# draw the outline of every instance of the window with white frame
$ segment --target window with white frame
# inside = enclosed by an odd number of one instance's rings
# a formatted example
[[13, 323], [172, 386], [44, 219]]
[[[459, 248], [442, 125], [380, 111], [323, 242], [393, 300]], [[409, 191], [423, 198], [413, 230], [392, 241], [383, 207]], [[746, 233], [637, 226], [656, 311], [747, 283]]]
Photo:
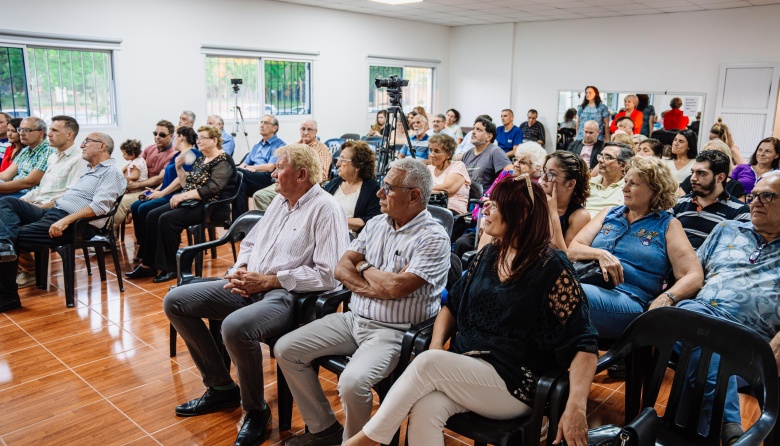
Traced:
[[375, 78], [387, 78], [392, 75], [396, 75], [401, 78], [409, 81], [409, 85], [402, 88], [403, 96], [402, 108], [408, 111], [417, 106], [422, 106], [428, 113], [433, 111], [434, 103], [435, 68], [423, 66], [412, 66], [407, 64], [399, 65], [381, 65], [370, 63], [369, 68], [369, 92], [368, 113], [374, 113], [389, 106], [389, 99], [385, 88], [376, 88], [375, 83]]
[[[260, 57], [235, 57], [216, 55], [206, 55], [206, 92], [208, 113], [220, 115], [224, 118], [233, 118], [234, 108], [237, 104], [245, 120], [258, 120], [264, 115], [308, 115], [312, 113], [311, 100], [311, 61], [288, 60]], [[242, 83], [238, 87], [238, 91], [234, 88], [233, 79], [241, 79]]]
[[112, 50], [104, 50], [26, 45], [5, 45], [0, 42], [0, 109], [16, 117], [22, 117], [32, 115], [47, 120], [56, 115], [66, 115], [74, 117], [81, 125], [111, 126], [117, 123], [113, 75]]

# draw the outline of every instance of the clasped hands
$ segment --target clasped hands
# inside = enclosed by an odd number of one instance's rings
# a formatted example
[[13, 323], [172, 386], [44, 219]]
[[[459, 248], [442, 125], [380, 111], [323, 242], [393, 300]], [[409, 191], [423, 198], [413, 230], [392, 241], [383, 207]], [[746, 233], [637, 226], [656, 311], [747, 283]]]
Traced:
[[274, 288], [275, 276], [262, 274], [257, 272], [250, 272], [242, 267], [225, 276], [225, 278], [229, 282], [223, 287], [226, 289], [245, 298], [249, 298], [251, 295], [267, 291]]

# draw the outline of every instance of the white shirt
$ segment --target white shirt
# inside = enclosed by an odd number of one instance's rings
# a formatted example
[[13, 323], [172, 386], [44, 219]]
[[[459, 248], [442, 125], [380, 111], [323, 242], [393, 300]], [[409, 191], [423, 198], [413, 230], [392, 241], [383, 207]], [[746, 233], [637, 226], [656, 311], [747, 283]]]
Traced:
[[48, 157], [47, 164], [47, 168], [42, 178], [38, 187], [26, 193], [21, 199], [29, 203], [36, 204], [45, 204], [56, 200], [59, 198], [76, 183], [81, 176], [88, 171], [90, 166], [87, 161], [82, 158], [82, 153], [81, 148], [74, 143], [71, 147], [62, 152], [57, 150]]

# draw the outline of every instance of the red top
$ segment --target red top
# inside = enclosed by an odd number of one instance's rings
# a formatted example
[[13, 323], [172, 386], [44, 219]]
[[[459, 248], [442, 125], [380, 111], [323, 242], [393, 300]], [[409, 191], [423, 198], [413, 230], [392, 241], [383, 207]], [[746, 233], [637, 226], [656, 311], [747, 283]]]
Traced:
[[[634, 123], [634, 128], [633, 130], [634, 134], [639, 134], [641, 130], [643, 123], [643, 113], [636, 109], [635, 109], [630, 116], [630, 117]], [[625, 115], [625, 110], [618, 113], [615, 117], [610, 126], [610, 131], [613, 135], [617, 129], [617, 121]]]
[[13, 150], [14, 146], [12, 145], [7, 148], [2, 160], [2, 162], [0, 162], [0, 172], [4, 171], [13, 164], [12, 158]]
[[679, 109], [671, 109], [664, 114], [663, 119], [663, 125], [664, 129], [669, 130], [679, 130], [686, 129], [688, 125], [689, 121], [688, 117], [684, 116], [683, 112]]

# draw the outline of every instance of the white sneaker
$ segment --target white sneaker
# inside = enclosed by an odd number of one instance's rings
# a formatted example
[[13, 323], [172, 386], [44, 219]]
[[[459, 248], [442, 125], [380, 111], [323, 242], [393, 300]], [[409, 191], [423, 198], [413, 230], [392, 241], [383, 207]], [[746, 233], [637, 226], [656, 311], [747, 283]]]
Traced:
[[25, 288], [30, 286], [35, 285], [36, 281], [35, 273], [29, 273], [21, 269], [17, 274], [16, 281], [18, 288]]

